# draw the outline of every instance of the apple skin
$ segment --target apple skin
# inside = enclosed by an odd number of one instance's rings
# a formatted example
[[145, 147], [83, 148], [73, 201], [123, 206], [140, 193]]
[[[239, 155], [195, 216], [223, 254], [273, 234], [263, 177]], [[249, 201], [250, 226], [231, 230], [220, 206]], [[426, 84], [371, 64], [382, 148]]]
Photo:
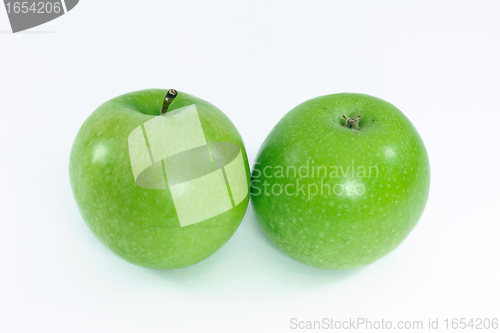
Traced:
[[[134, 264], [145, 267], [162, 269], [183, 267], [194, 264], [210, 256], [226, 243], [236, 230], [242, 220], [248, 205], [249, 195], [239, 204], [224, 213], [199, 223], [180, 227], [170, 191], [145, 189], [136, 185], [132, 171], [128, 147], [128, 135], [138, 126], [159, 115], [167, 90], [152, 89], [125, 94], [110, 100], [99, 107], [87, 118], [78, 133], [72, 148], [69, 168], [71, 185], [76, 202], [83, 218], [96, 237], [117, 255]], [[248, 186], [250, 183], [250, 175], [246, 151], [241, 137], [236, 128], [227, 116], [213, 105], [203, 100], [179, 91], [177, 96], [168, 109], [170, 111], [192, 104], [196, 105], [207, 142], [231, 142], [237, 144], [242, 151]]]
[[[252, 207], [258, 222], [265, 234], [275, 246], [291, 257], [307, 265], [325, 269], [351, 269], [369, 264], [385, 256], [399, 246], [416, 225], [424, 210], [428, 198], [430, 183], [430, 167], [427, 153], [420, 135], [406, 116], [391, 104], [375, 97], [361, 94], [343, 93], [314, 98], [299, 105], [286, 114], [272, 130], [260, 148], [252, 174]], [[343, 114], [351, 118], [361, 114], [359, 130], [344, 127]], [[322, 194], [311, 196], [315, 191], [314, 184], [325, 186]], [[362, 165], [366, 171], [372, 166], [371, 178], [359, 171]], [[319, 173], [312, 166], [324, 166], [328, 168], [328, 175], [321, 167]], [[348, 171], [353, 164], [355, 172], [345, 174], [333, 170]], [[279, 166], [289, 168], [288, 173], [279, 174]], [[285, 194], [283, 189], [288, 184], [293, 184]], [[324, 184], [330, 184], [330, 193]], [[299, 175], [300, 166], [305, 166]], [[335, 184], [340, 184], [333, 192]], [[283, 192], [280, 196], [280, 186]]]

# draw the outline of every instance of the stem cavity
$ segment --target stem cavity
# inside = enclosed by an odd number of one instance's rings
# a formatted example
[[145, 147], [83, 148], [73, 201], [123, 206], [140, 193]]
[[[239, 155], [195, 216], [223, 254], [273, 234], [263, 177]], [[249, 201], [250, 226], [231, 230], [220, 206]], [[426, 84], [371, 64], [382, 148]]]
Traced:
[[160, 114], [165, 114], [168, 110], [168, 108], [175, 98], [177, 96], [178, 92], [174, 89], [169, 89], [164, 99]]

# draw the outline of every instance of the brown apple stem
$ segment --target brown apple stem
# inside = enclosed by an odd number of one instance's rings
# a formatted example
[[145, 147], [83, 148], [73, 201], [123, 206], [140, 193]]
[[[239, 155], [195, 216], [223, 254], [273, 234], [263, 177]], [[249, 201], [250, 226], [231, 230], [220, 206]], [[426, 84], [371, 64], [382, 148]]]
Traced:
[[344, 127], [351, 128], [355, 130], [358, 130], [359, 128], [359, 120], [361, 117], [362, 116], [358, 115], [352, 118], [352, 119], [348, 117], [345, 115], [343, 115], [343, 117], [346, 121]]
[[160, 114], [165, 114], [168, 110], [168, 108], [175, 98], [177, 96], [178, 92], [174, 89], [169, 89], [164, 99]]

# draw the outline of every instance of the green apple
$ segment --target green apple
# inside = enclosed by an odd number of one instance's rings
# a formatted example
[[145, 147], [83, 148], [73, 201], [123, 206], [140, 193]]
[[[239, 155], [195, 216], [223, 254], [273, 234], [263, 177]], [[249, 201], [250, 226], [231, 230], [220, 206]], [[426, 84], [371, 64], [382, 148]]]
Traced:
[[182, 92], [152, 89], [129, 93], [112, 99], [98, 107], [83, 124], [75, 139], [70, 156], [70, 181], [76, 202], [85, 222], [98, 239], [115, 253], [127, 261], [141, 266], [160, 269], [184, 267], [198, 262], [210, 256], [228, 241], [238, 227], [246, 211], [249, 199], [250, 176], [247, 156], [242, 139], [234, 125], [226, 115], [210, 103]]
[[350, 269], [371, 263], [383, 257], [400, 245], [416, 225], [424, 210], [428, 196], [430, 183], [430, 169], [427, 152], [419, 133], [405, 115], [394, 106], [380, 99], [366, 95], [346, 93], [318, 97], [300, 104], [283, 117], [267, 137], [259, 151], [252, 174], [252, 206], [259, 224], [266, 235], [278, 248], [296, 260], [311, 266], [327, 269]]

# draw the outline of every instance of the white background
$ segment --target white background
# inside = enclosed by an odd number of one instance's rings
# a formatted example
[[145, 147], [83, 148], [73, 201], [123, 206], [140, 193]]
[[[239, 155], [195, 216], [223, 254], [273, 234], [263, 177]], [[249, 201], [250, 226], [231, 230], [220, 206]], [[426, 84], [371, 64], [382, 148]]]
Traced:
[[[445, 318], [500, 317], [499, 133], [497, 127], [500, 120], [500, 1], [238, 1], [84, 0], [65, 16], [22, 33], [12, 35], [5, 10], [0, 7], [0, 332], [290, 332], [290, 319], [307, 320], [365, 318], [372, 320], [424, 320], [439, 318], [443, 326]], [[162, 271], [137, 267], [120, 259], [98, 242], [82, 220], [71, 194], [68, 177], [69, 150], [80, 125], [98, 105], [122, 93], [148, 88], [172, 87], [210, 101], [230, 116], [244, 138], [251, 163], [268, 132], [288, 110], [311, 97], [340, 92], [358, 92], [374, 95], [393, 103], [410, 118], [423, 137], [430, 156], [432, 175], [431, 193], [426, 210], [416, 229], [396, 251], [370, 266], [350, 271], [326, 271], [305, 266], [282, 254], [262, 235], [250, 207], [239, 229], [225, 246], [209, 259], [188, 268]]]

